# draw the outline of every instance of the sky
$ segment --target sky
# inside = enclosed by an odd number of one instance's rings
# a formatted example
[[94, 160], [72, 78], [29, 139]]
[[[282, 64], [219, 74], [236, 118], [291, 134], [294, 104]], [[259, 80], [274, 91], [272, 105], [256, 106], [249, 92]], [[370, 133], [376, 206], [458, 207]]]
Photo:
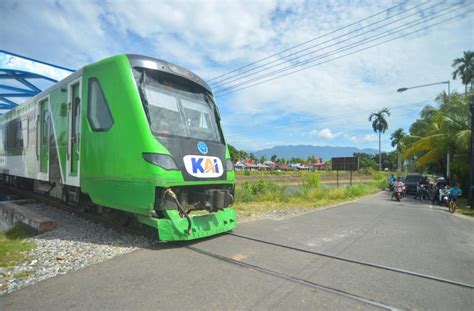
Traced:
[[[434, 99], [441, 91], [447, 91], [447, 84], [442, 84], [396, 93], [398, 88], [450, 80], [451, 91], [464, 92], [460, 81], [452, 79], [452, 61], [465, 51], [474, 49], [474, 0], [422, 1], [346, 1], [342, 0], [320, 1], [285, 1], [177, 0], [173, 1], [131, 0], [126, 1], [50, 0], [2, 0], [0, 4], [0, 49], [63, 66], [77, 69], [110, 56], [123, 53], [141, 54], [165, 60], [189, 69], [210, 83], [216, 96], [227, 141], [239, 149], [254, 151], [279, 145], [297, 145], [302, 144], [378, 148], [378, 135], [372, 130], [368, 115], [387, 106], [391, 111], [388, 130], [382, 135], [382, 150], [391, 150], [390, 134], [398, 128], [408, 131], [410, 124], [418, 118], [420, 110], [427, 104], [435, 105]], [[0, 67], [33, 71], [57, 79], [65, 78], [70, 73], [8, 56], [0, 53]], [[276, 76], [264, 75], [286, 69], [281, 75], [310, 65], [314, 66], [258, 85], [254, 84]], [[268, 59], [217, 79], [221, 75], [264, 58]]]

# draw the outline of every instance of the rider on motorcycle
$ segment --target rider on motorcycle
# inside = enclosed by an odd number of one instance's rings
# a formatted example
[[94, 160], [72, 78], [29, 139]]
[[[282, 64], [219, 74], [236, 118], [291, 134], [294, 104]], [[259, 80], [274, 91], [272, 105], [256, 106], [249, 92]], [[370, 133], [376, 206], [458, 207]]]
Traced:
[[429, 180], [427, 176], [424, 176], [417, 184], [417, 191], [415, 195], [414, 199], [422, 199], [427, 196], [427, 194], [429, 195], [428, 189], [430, 184]]
[[393, 191], [393, 186], [396, 181], [396, 179], [394, 175], [395, 174], [391, 174], [388, 179], [389, 186], [389, 190], [392, 191]]
[[440, 179], [439, 177], [436, 184], [435, 185], [432, 200], [432, 204], [436, 203], [434, 202], [440, 200], [439, 195], [440, 190], [445, 188], [447, 184], [445, 179], [444, 177], [440, 177]]
[[394, 190], [392, 194], [392, 198], [397, 195], [397, 193], [398, 191], [398, 195], [400, 195], [401, 196], [404, 189], [404, 184], [401, 180], [400, 177], [397, 177], [397, 181], [395, 182], [393, 186], [394, 186]]

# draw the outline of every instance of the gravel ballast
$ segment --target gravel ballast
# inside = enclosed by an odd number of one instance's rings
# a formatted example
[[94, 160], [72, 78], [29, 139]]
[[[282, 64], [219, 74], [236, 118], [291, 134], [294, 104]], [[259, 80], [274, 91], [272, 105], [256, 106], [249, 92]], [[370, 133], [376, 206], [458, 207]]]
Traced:
[[29, 260], [17, 266], [10, 268], [0, 268], [0, 296], [52, 277], [81, 269], [91, 265], [105, 261], [119, 255], [131, 252], [139, 248], [149, 247], [157, 242], [144, 237], [117, 231], [89, 221], [66, 211], [51, 207], [44, 204], [35, 203], [23, 205], [46, 217], [53, 219], [58, 225], [57, 229], [26, 239], [35, 242], [37, 246], [28, 253]]

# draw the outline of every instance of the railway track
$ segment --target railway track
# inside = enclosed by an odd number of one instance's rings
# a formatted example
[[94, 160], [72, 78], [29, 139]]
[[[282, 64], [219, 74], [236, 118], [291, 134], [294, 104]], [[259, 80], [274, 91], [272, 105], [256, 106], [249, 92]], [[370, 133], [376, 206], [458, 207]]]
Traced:
[[[184, 248], [228, 263], [269, 275], [315, 289], [317, 289], [357, 301], [388, 310], [398, 310], [398, 308], [378, 301], [342, 290], [276, 271], [260, 266], [238, 260], [191, 245], [193, 242], [173, 242], [166, 244], [171, 244], [177, 247]], [[402, 269], [352, 259], [295, 247], [230, 232], [225, 235], [250, 241], [293, 251], [359, 265], [406, 275], [469, 289], [474, 289], [474, 285], [466, 283]], [[34, 199], [38, 201], [75, 214], [95, 223], [99, 223], [105, 226], [118, 231], [124, 231], [128, 233], [143, 235], [150, 238], [153, 233], [146, 231], [147, 227], [145, 226], [134, 225], [125, 227], [118, 225], [111, 220], [99, 215], [83, 212], [60, 201], [43, 195], [20, 189], [3, 186], [5, 189], [26, 198]]]
[[336, 260], [360, 265], [379, 269], [403, 274], [421, 278], [448, 284], [462, 287], [470, 289], [474, 289], [474, 285], [452, 280], [447, 279], [426, 274], [419, 273], [407, 270], [386, 266], [363, 261], [356, 260], [339, 256], [303, 249], [259, 239], [233, 233], [226, 233], [229, 235], [243, 239], [249, 240], [254, 242], [261, 243], [295, 251], [314, 255], [328, 258]]
[[[317, 289], [374, 306], [389, 310], [400, 310], [397, 307], [378, 301], [352, 293], [339, 289], [304, 279], [256, 265], [238, 260], [194, 246], [186, 246], [187, 249], [228, 263], [269, 275], [303, 285], [315, 289]], [[344, 262], [392, 272], [432, 281], [474, 290], [474, 285], [466, 283], [421, 273], [411, 271], [352, 259], [295, 247], [259, 239], [230, 232], [226, 234], [230, 236], [254, 242], [272, 246], [293, 251], [331, 259]]]
[[193, 246], [187, 246], [186, 248], [190, 250], [216, 259], [232, 264], [245, 268], [251, 269], [258, 272], [274, 276], [275, 277], [286, 280], [306, 286], [315, 289], [317, 289], [360, 302], [365, 303], [370, 305], [388, 310], [400, 310], [399, 308], [373, 300], [335, 288], [316, 283], [311, 281], [296, 277], [269, 269], [256, 265], [254, 265], [240, 261], [224, 256], [201, 249]]

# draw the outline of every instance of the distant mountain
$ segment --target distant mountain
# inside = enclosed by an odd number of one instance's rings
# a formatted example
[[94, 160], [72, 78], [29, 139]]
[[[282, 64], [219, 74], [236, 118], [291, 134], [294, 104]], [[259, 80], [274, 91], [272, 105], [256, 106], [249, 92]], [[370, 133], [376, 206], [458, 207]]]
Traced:
[[324, 146], [302, 145], [298, 145], [294, 146], [290, 145], [291, 146], [276, 146], [269, 149], [265, 149], [253, 152], [254, 155], [258, 158], [265, 156], [268, 160], [275, 154], [279, 159], [283, 158], [288, 160], [294, 157], [305, 159], [311, 156], [318, 157], [322, 158], [324, 161], [328, 161], [333, 157], [346, 157], [353, 156], [354, 153], [359, 153], [361, 152], [371, 154], [377, 154], [379, 150], [368, 148], [364, 149], [360, 149], [356, 147], [342, 147]]

